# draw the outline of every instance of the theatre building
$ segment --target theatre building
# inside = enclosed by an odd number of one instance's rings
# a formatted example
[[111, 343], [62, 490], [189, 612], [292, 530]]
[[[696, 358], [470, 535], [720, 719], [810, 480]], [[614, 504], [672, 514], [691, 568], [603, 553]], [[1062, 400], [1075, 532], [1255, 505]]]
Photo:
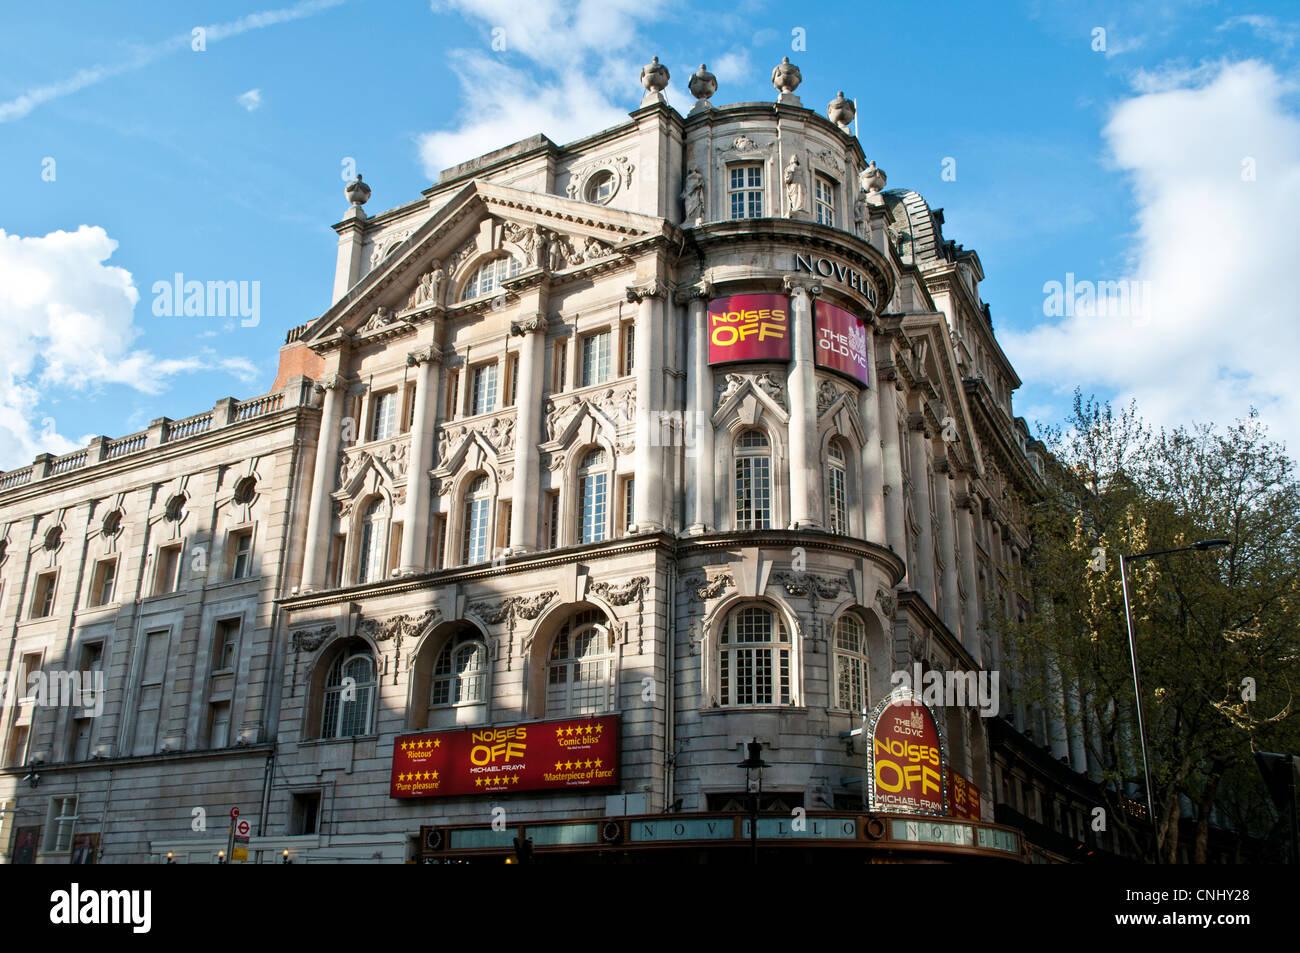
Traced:
[[[1023, 793], [1050, 776], [1033, 759], [1083, 771], [1083, 747], [1020, 698], [999, 622], [1029, 611], [1015, 591], [1026, 540], [1019, 509], [1040, 487], [1035, 445], [1011, 405], [1018, 378], [995, 340], [978, 255], [942, 237], [943, 216], [914, 191], [893, 190], [852, 131], [853, 102], [837, 94], [823, 115], [800, 102], [797, 66], [774, 69], [775, 101], [714, 105], [716, 83], [703, 67], [688, 82], [697, 104], [683, 117], [664, 100], [668, 71], [655, 60], [642, 72], [643, 101], [624, 123], [561, 146], [539, 134], [445, 171], [427, 190], [383, 211], [367, 210], [372, 189], [359, 178], [348, 186], [329, 310], [287, 334], [278, 378], [264, 397], [219, 402], [211, 411], [0, 474], [0, 620], [11, 687], [3, 708], [0, 843], [8, 861], [277, 862], [505, 860], [520, 850], [539, 861], [748, 860], [755, 806], [760, 860], [1029, 860], [1037, 847], [997, 806], [1036, 821]], [[886, 700], [898, 671], [1001, 677], [994, 712], [950, 700], [900, 715]], [[101, 711], [34, 693], [31, 674], [73, 672], [104, 685]], [[896, 733], [873, 747], [863, 714], [884, 712]], [[887, 135], [866, 124], [871, 149], [888, 149]], [[231, 807], [248, 834], [232, 838]], [[906, 800], [918, 782], [928, 802]]]

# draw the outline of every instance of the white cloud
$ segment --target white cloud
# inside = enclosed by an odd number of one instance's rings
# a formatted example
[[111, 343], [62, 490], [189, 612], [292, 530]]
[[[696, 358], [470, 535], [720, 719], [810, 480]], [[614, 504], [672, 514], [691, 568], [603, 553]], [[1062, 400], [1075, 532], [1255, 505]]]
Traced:
[[262, 99], [260, 89], [254, 88], [238, 96], [237, 101], [243, 108], [250, 112], [254, 111], [260, 107], [262, 103]]
[[1256, 37], [1278, 44], [1285, 50], [1289, 50], [1295, 43], [1300, 32], [1295, 24], [1279, 22], [1275, 17], [1251, 14], [1231, 17], [1215, 29], [1218, 33], [1240, 26], [1249, 27]]
[[[24, 117], [38, 106], [126, 72], [142, 68], [162, 56], [184, 50], [189, 51], [195, 38], [191, 31], [187, 31], [145, 48], [129, 59], [117, 64], [99, 65], [80, 70], [68, 78], [29, 89], [18, 97], [0, 104], [0, 122], [13, 121]], [[291, 7], [258, 12], [225, 23], [203, 26], [205, 43], [215, 43], [254, 30], [311, 16], [342, 4], [348, 0], [305, 0]]]
[[44, 409], [60, 396], [91, 391], [104, 385], [121, 384], [147, 394], [159, 394], [174, 375], [206, 370], [225, 371], [249, 385], [258, 377], [255, 367], [243, 357], [222, 357], [209, 350], [198, 356], [158, 360], [152, 353], [131, 347], [141, 333], [132, 316], [140, 295], [128, 270], [106, 263], [118, 246], [102, 228], [83, 225], [76, 232], [54, 231], [42, 237], [21, 237], [0, 231], [0, 371], [0, 469], [25, 465], [39, 452], [65, 453], [85, 444], [85, 437], [73, 441], [59, 434], [57, 423]]
[[738, 83], [747, 79], [751, 71], [752, 66], [748, 51], [741, 49], [728, 52], [718, 57], [710, 71], [714, 73], [718, 80], [719, 84], [734, 82]]
[[[560, 144], [627, 120], [627, 111], [640, 102], [639, 69], [648, 58], [639, 48], [639, 26], [660, 19], [665, 4], [651, 0], [542, 0], [521, 4], [513, 0], [432, 0], [431, 8], [435, 14], [456, 14], [485, 22], [491, 42], [505, 47], [486, 54], [480, 50], [453, 50], [449, 52], [462, 88], [462, 107], [454, 129], [429, 131], [416, 138], [425, 173], [434, 179], [445, 168], [541, 132]], [[671, 103], [689, 105], [693, 100], [671, 89], [666, 93]], [[509, 64], [520, 56], [529, 62], [527, 71]], [[686, 76], [675, 76], [675, 82], [684, 88]]]
[[1197, 420], [1226, 424], [1256, 405], [1275, 438], [1285, 440], [1293, 455], [1300, 446], [1300, 389], [1295, 386], [1295, 356], [1300, 350], [1300, 326], [1287, 276], [1295, 269], [1294, 223], [1300, 216], [1300, 119], [1283, 104], [1291, 88], [1266, 64], [1250, 61], [1222, 65], [1210, 73], [1184, 74], [1189, 85], [1142, 92], [1116, 106], [1104, 131], [1115, 169], [1129, 176], [1137, 206], [1135, 235], [1124, 274], [1076, 274], [1077, 279], [1146, 281], [1153, 297], [1146, 318], [1077, 316], [1046, 320], [1028, 332], [1003, 331], [1003, 343], [1024, 380], [1059, 389], [1108, 387], [1121, 403], [1135, 397], [1145, 417], [1158, 424], [1177, 425]]

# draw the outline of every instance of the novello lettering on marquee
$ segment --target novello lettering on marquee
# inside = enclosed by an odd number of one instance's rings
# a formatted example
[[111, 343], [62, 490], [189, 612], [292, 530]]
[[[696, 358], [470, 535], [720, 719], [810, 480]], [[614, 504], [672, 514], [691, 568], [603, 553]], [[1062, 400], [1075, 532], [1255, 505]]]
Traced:
[[399, 736], [395, 738], [390, 783], [390, 798], [409, 798], [470, 795], [504, 792], [606, 787], [618, 784], [618, 715], [504, 726], [473, 728]]
[[874, 310], [877, 306], [877, 295], [874, 285], [865, 275], [848, 265], [828, 257], [795, 253], [795, 272], [805, 272], [829, 279], [833, 279], [862, 294]]
[[743, 361], [788, 361], [791, 357], [789, 304], [787, 296], [772, 294], [745, 294], [712, 299], [708, 306], [709, 362], [715, 364]]
[[942, 735], [932, 712], [909, 690], [900, 688], [889, 694], [868, 716], [864, 734], [869, 744], [867, 785], [870, 810], [879, 812], [936, 815], [947, 815], [945, 780], [946, 768]]

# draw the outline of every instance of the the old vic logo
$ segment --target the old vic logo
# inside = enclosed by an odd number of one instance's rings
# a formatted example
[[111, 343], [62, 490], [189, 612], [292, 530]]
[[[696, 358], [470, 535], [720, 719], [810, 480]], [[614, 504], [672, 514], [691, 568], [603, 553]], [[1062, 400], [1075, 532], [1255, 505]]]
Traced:
[[825, 278], [831, 278], [861, 293], [874, 309], [877, 305], [877, 296], [875, 288], [867, 277], [850, 266], [824, 256], [818, 257], [795, 253], [795, 273], [802, 271]]

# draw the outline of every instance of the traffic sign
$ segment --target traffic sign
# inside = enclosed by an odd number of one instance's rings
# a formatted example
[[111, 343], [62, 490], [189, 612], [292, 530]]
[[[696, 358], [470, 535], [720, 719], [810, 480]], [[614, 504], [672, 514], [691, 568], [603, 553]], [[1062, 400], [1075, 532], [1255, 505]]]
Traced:
[[240, 820], [236, 822], [235, 828], [236, 838], [246, 838], [250, 836], [251, 832], [251, 826], [247, 820]]
[[238, 807], [232, 807], [230, 811], [230, 817], [233, 819], [239, 817], [240, 811]]

